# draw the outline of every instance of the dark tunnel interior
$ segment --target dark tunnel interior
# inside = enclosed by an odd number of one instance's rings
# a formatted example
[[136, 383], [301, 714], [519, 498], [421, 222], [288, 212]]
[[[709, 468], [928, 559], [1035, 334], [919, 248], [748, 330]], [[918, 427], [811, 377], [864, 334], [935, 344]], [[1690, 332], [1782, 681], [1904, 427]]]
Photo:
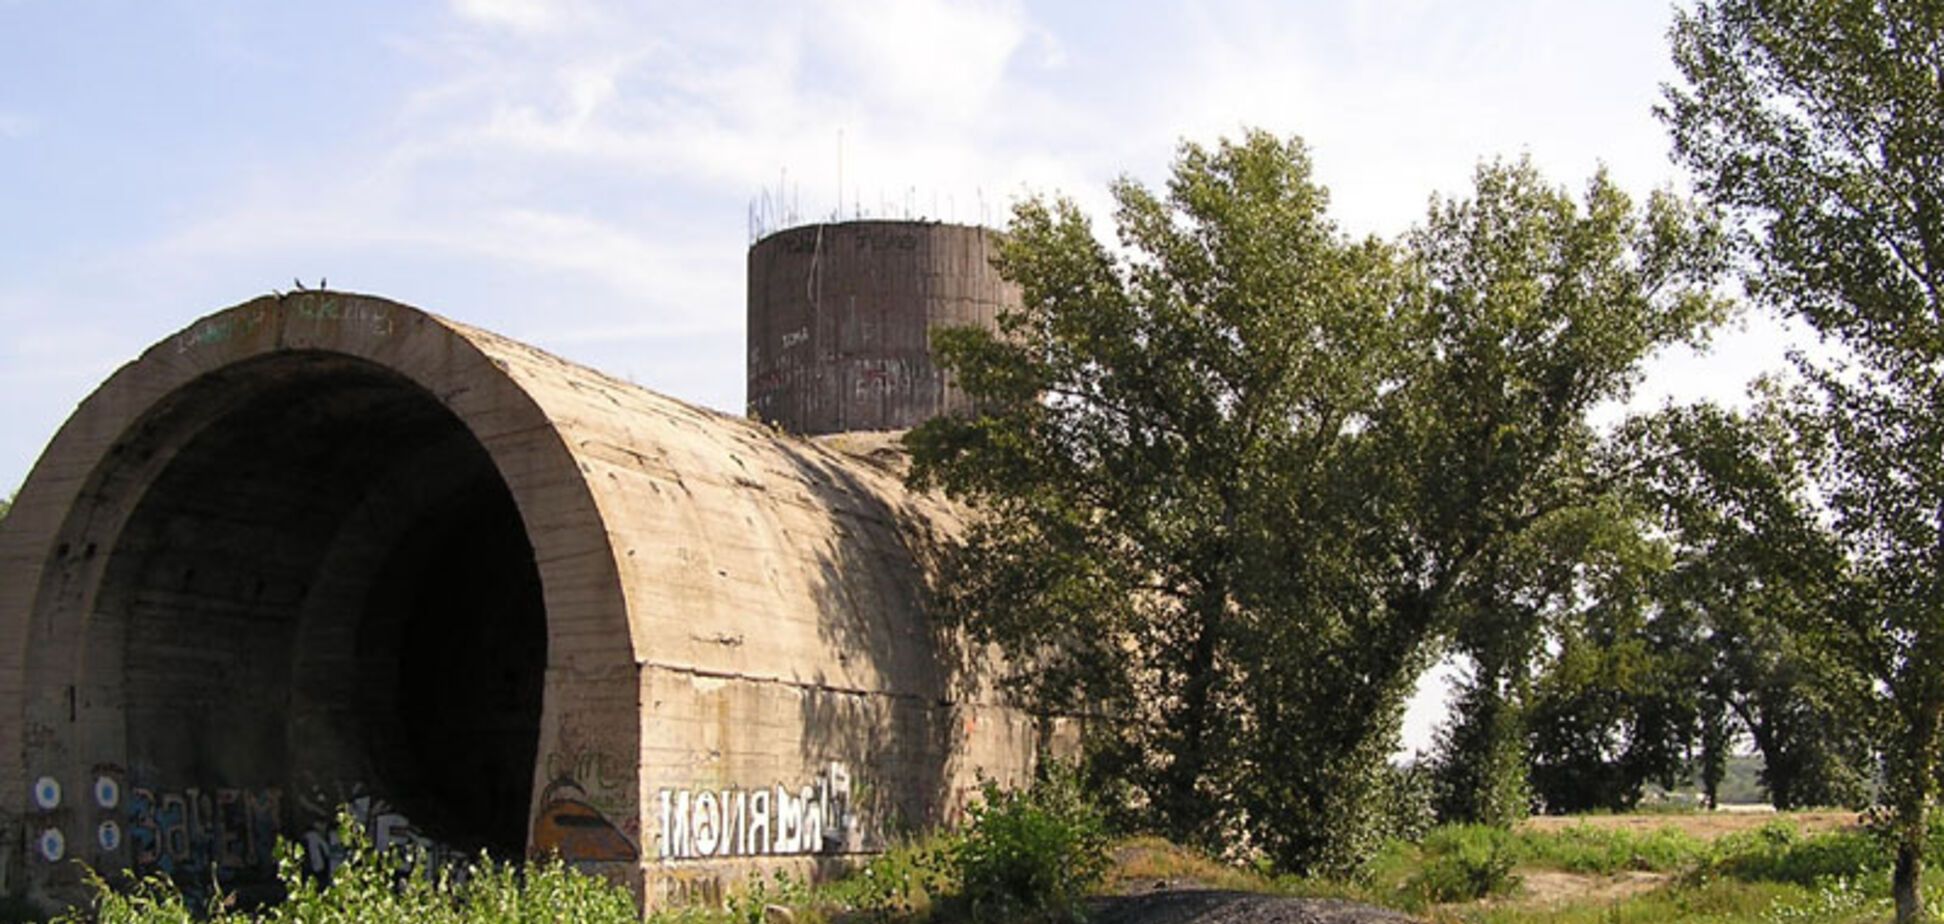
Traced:
[[87, 708], [119, 709], [126, 730], [125, 763], [130, 785], [152, 793], [277, 792], [284, 831], [302, 830], [330, 805], [366, 794], [384, 802], [427, 840], [454, 848], [518, 855], [525, 845], [546, 658], [546, 626], [540, 579], [519, 509], [484, 447], [435, 396], [397, 375], [367, 362], [327, 354], [285, 353], [203, 377], [170, 404], [224, 408], [184, 439], [143, 491], [110, 554], [90, 626], [83, 687]]

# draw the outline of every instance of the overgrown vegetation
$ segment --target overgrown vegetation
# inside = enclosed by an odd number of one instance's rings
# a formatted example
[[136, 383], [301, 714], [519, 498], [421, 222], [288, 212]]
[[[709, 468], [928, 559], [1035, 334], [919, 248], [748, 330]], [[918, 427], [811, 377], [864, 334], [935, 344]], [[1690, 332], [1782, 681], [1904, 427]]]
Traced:
[[65, 924], [189, 924], [202, 919], [220, 924], [321, 924], [354, 921], [364, 924], [510, 924], [569, 921], [591, 924], [633, 924], [639, 917], [631, 895], [604, 880], [578, 872], [556, 859], [520, 864], [501, 863], [484, 857], [462, 867], [428, 867], [420, 856], [401, 849], [379, 850], [348, 811], [338, 817], [338, 833], [346, 854], [325, 882], [308, 874], [300, 847], [286, 842], [278, 850], [278, 878], [288, 894], [283, 901], [262, 909], [238, 909], [231, 897], [218, 893], [207, 908], [192, 907], [168, 877], [158, 875], [115, 886], [90, 873], [95, 889], [95, 904], [57, 919]]
[[[1664, 344], [1698, 341], [1724, 308], [1704, 286], [1720, 268], [1721, 238], [1705, 217], [1668, 194], [1637, 204], [1601, 175], [1574, 197], [1523, 162], [1481, 166], [1470, 196], [1436, 201], [1423, 227], [1398, 244], [1346, 237], [1333, 222], [1302, 142], [1255, 133], [1211, 148], [1184, 144], [1165, 192], [1124, 181], [1114, 187], [1121, 252], [1104, 246], [1071, 202], [1031, 200], [1020, 206], [1001, 250], [1000, 269], [1024, 289], [1024, 308], [1001, 316], [1002, 336], [968, 328], [940, 333], [934, 349], [981, 413], [933, 421], [909, 434], [914, 480], [969, 500], [983, 512], [949, 582], [952, 608], [980, 638], [1002, 644], [1024, 665], [1023, 690], [1050, 711], [1080, 706], [1113, 718], [1090, 725], [1092, 770], [1163, 834], [1210, 849], [1244, 842], [1286, 871], [1346, 874], [1391, 837], [1388, 763], [1406, 695], [1442, 641], [1454, 633], [1508, 665], [1482, 703], [1515, 695], [1541, 626], [1515, 614], [1593, 605], [1585, 598], [1627, 593], [1631, 571], [1593, 588], [1574, 576], [1632, 556], [1624, 505], [1595, 488], [1597, 437], [1585, 417], [1596, 405], [1625, 396], [1646, 356]], [[1478, 750], [1503, 762], [1496, 739]]]
[[[1055, 771], [1025, 791], [988, 787], [964, 828], [900, 846], [836, 881], [814, 884], [780, 873], [733, 889], [724, 908], [667, 908], [650, 917], [656, 924], [755, 924], [777, 920], [890, 924], [1080, 920], [1098, 891], [1147, 893], [1158, 883], [1366, 901], [1445, 921], [1697, 920], [1727, 922], [1858, 921], [1878, 919], [1891, 908], [1889, 862], [1878, 832], [1859, 827], [1803, 835], [1786, 819], [1709, 841], [1668, 826], [1642, 832], [1587, 822], [1551, 831], [1478, 825], [1442, 825], [1417, 838], [1391, 840], [1354, 874], [1346, 877], [1273, 876], [1152, 838], [1109, 840], [1100, 815], [1071, 771]], [[550, 860], [509, 866], [481, 860], [463, 868], [424, 869], [407, 851], [376, 851], [348, 817], [341, 822], [347, 855], [326, 883], [306, 874], [299, 855], [286, 846], [279, 865], [288, 900], [264, 909], [237, 909], [219, 896], [212, 909], [192, 908], [165, 878], [97, 886], [97, 904], [61, 920], [110, 924], [258, 924], [337, 921], [406, 922], [636, 921], [636, 910], [625, 892]], [[1635, 894], [1547, 905], [1525, 894], [1524, 880], [1549, 871], [1582, 875], [1590, 888], [1609, 877], [1650, 874], [1653, 887]]]
[[958, 898], [975, 921], [1075, 920], [1081, 917], [1081, 901], [1103, 878], [1107, 864], [1107, 836], [1101, 815], [1081, 790], [1078, 775], [1068, 768], [1056, 767], [1028, 789], [1007, 791], [988, 781], [983, 787], [981, 800], [969, 808], [970, 820], [953, 845], [951, 859], [959, 886]]
[[[1109, 866], [1105, 822], [1071, 767], [1048, 762], [1033, 786], [1011, 791], [987, 782], [962, 828], [894, 848], [838, 881], [813, 885], [784, 873], [746, 883], [728, 896], [726, 908], [667, 908], [650, 917], [661, 924], [754, 924], [780, 906], [801, 922], [839, 918], [889, 922], [938, 916], [947, 920], [976, 922], [1075, 921], [1082, 917], [1084, 899], [1100, 884]], [[205, 908], [193, 905], [169, 878], [160, 875], [112, 884], [91, 872], [95, 903], [56, 919], [64, 924], [171, 924], [205, 920], [221, 924], [301, 924], [354, 921], [363, 924], [516, 924], [520, 922], [635, 923], [640, 916], [629, 893], [553, 859], [512, 865], [481, 858], [464, 866], [426, 866], [423, 856], [404, 849], [378, 850], [352, 815], [344, 812], [337, 821], [345, 855], [326, 878], [308, 874], [300, 847], [280, 844], [278, 874], [287, 897], [263, 909], [236, 909], [234, 897], [218, 893]]]
[[[1406, 827], [1383, 810], [1403, 693], [1432, 657], [1456, 654], [1467, 667], [1428, 770], [1438, 818], [1507, 828], [1528, 812], [1631, 811], [1648, 791], [1696, 778], [1713, 806], [1742, 741], [1761, 751], [1766, 794], [1779, 806], [1880, 804], [1902, 920], [1918, 918], [1928, 816], [1944, 775], [1944, 429], [1944, 23], [1933, 3], [1700, 0], [1677, 12], [1670, 40], [1679, 77], [1661, 111], [1700, 197], [1631, 199], [1599, 175], [1574, 197], [1520, 162], [1481, 165], [1467, 194], [1435, 200], [1421, 225], [1394, 241], [1354, 238], [1337, 229], [1301, 141], [1253, 133], [1209, 147], [1184, 143], [1165, 189], [1115, 183], [1114, 248], [1068, 200], [1030, 199], [1017, 208], [997, 265], [1025, 296], [999, 332], [942, 331], [935, 352], [978, 409], [911, 432], [914, 483], [942, 487], [980, 511], [948, 585], [953, 614], [1024, 667], [1017, 685], [1043, 709], [1091, 711], [1090, 769], [1114, 812], [1182, 842], [1305, 875], [1349, 876]], [[1759, 384], [1747, 410], [1681, 406], [1595, 428], [1590, 412], [1628, 397], [1644, 359], [1665, 346], [1703, 341], [1731, 308], [1719, 285], [1738, 274], [1755, 304], [1807, 323], [1833, 348]], [[1469, 833], [1426, 869], [1426, 895], [1495, 886], [1494, 836]]]
[[[1889, 859], [1878, 834], [1859, 827], [1804, 835], [1783, 818], [1756, 829], [1706, 840], [1670, 827], [1638, 832], [1583, 823], [1544, 833], [1524, 827], [1510, 831], [1488, 826], [1448, 826], [1437, 829], [1419, 843], [1392, 842], [1350, 883], [1283, 879], [1260, 887], [1284, 893], [1349, 897], [1424, 915], [1435, 921], [1522, 922], [1634, 921], [1821, 922], [1878, 921], [1891, 910]], [[1581, 876], [1570, 892], [1548, 896], [1525, 895], [1520, 880], [1550, 871]], [[1602, 885], [1629, 876], [1649, 876], [1643, 889], [1603, 895]]]

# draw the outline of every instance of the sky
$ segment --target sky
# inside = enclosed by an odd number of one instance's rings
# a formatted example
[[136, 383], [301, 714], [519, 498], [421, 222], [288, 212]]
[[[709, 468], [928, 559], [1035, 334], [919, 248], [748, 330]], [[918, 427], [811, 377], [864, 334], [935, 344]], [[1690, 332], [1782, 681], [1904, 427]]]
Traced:
[[[0, 497], [13, 492], [72, 408], [125, 361], [201, 316], [301, 281], [387, 297], [514, 337], [681, 399], [739, 414], [743, 403], [744, 261], [753, 226], [863, 215], [1001, 224], [1019, 196], [1063, 193], [1079, 202], [1108, 234], [1106, 185], [1120, 175], [1158, 186], [1182, 140], [1210, 143], [1252, 127], [1304, 138], [1345, 231], [1394, 237], [1420, 219], [1432, 194], [1461, 195], [1480, 160], [1527, 155], [1558, 184], [1578, 189], [1602, 164], [1630, 192], [1682, 183], [1652, 108], [1673, 73], [1664, 44], [1672, 7], [1658, 0], [1343, 0], [1055, 3], [865, 0], [610, 2], [595, 0], [337, 0], [330, 2], [0, 0], [0, 365]], [[1749, 377], [1777, 366], [1789, 333], [1759, 316], [1719, 335], [1712, 353], [1666, 355], [1650, 366], [1635, 403], [1736, 397]], [[1419, 697], [1406, 744], [1427, 742], [1434, 697]]]

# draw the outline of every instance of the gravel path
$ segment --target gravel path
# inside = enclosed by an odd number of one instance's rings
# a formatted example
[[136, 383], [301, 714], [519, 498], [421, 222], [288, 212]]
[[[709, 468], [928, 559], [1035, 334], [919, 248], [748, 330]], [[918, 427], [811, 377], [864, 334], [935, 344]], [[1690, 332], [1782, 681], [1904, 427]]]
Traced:
[[1416, 924], [1417, 919], [1389, 910], [1340, 900], [1291, 898], [1244, 892], [1190, 889], [1157, 891], [1141, 894], [1099, 898], [1089, 918], [1095, 924]]

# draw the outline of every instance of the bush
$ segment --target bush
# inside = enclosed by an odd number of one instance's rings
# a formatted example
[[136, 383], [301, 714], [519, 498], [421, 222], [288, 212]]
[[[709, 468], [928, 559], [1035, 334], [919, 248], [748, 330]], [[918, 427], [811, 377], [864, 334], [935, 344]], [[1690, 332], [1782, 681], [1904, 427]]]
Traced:
[[871, 860], [857, 873], [816, 888], [812, 903], [831, 905], [842, 911], [858, 914], [871, 921], [893, 921], [921, 913], [942, 897], [956, 892], [958, 888], [954, 865], [955, 841], [946, 836], [937, 836], [923, 841], [899, 845]]
[[1516, 859], [1509, 833], [1502, 828], [1480, 825], [1443, 826], [1429, 833], [1422, 842], [1423, 867], [1405, 883], [1405, 891], [1413, 897], [1427, 903], [1442, 903], [1468, 901], [1511, 892], [1520, 881], [1512, 872]]
[[1839, 879], [1849, 879], [1889, 868], [1892, 853], [1878, 837], [1866, 831], [1830, 831], [1805, 837], [1786, 824], [1775, 822], [1753, 831], [1726, 836], [1717, 841], [1703, 873], [1726, 876], [1745, 881], [1785, 882], [1808, 886]]
[[982, 785], [982, 800], [969, 809], [970, 821], [951, 851], [961, 890], [960, 898], [975, 921], [1077, 920], [1083, 897], [1103, 877], [1108, 866], [1107, 837], [1101, 815], [1082, 792], [1077, 773], [1067, 765], [1050, 765], [1030, 789], [1008, 791], [988, 781]]

